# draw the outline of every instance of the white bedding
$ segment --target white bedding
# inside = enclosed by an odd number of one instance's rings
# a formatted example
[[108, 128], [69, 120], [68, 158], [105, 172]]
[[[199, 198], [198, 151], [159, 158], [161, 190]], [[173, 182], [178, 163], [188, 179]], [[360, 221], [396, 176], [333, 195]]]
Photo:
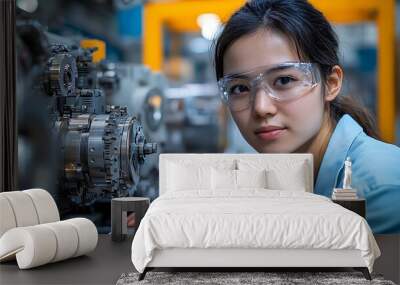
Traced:
[[238, 191], [222, 191], [211, 193], [192, 191], [166, 193], [153, 202], [142, 221], [137, 231], [132, 244], [132, 261], [136, 269], [141, 273], [152, 258], [155, 249], [175, 248], [251, 248], [330, 249], [359, 249], [366, 265], [371, 273], [374, 261], [381, 254], [366, 220], [350, 211], [332, 202], [328, 198], [308, 192], [252, 189]]

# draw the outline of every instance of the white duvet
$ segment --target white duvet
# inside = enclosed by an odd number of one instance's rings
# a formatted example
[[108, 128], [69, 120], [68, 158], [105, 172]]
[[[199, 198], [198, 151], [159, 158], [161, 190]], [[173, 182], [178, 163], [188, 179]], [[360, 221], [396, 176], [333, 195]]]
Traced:
[[190, 191], [167, 193], [154, 200], [142, 221], [135, 235], [132, 245], [132, 261], [136, 269], [141, 273], [152, 258], [155, 249], [176, 248], [264, 248], [339, 249], [359, 249], [367, 267], [371, 273], [374, 261], [380, 255], [380, 251], [365, 219], [350, 211], [332, 202], [328, 198], [308, 192], [249, 189], [240, 191], [211, 193]]

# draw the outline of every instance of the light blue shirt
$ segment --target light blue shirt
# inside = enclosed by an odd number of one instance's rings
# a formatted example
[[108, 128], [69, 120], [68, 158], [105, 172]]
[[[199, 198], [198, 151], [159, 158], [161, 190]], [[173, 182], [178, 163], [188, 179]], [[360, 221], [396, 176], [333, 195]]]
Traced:
[[332, 135], [320, 166], [318, 175], [314, 189], [314, 193], [326, 196], [331, 198], [333, 188], [341, 188], [343, 185], [344, 167], [345, 158], [349, 156], [352, 162], [352, 178], [351, 187], [357, 189], [358, 196], [366, 198], [366, 219], [374, 233], [384, 234], [393, 233], [400, 233], [400, 148], [394, 145], [385, 143], [368, 136], [364, 132], [361, 126], [350, 115], [344, 115], [339, 121]]

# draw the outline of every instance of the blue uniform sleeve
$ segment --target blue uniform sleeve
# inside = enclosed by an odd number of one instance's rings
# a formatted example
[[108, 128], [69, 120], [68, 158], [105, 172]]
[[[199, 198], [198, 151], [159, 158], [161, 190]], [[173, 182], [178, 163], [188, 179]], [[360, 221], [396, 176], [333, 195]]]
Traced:
[[365, 195], [366, 203], [366, 217], [369, 224], [375, 234], [400, 234], [400, 185], [382, 184], [374, 187]]

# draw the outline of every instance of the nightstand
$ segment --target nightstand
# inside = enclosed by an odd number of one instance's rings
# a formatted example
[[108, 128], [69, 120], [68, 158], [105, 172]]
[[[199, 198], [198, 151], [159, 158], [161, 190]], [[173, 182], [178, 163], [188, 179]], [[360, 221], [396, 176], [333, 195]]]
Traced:
[[332, 199], [333, 202], [338, 204], [347, 209], [352, 211], [356, 213], [362, 217], [365, 218], [365, 210], [366, 208], [365, 199], [359, 198], [360, 199], [350, 200], [342, 200]]
[[122, 197], [118, 198], [113, 198], [111, 202], [111, 217], [112, 241], [121, 241], [125, 240], [128, 234], [128, 228], [127, 221], [129, 212], [134, 212], [136, 217], [136, 227], [135, 232], [138, 227], [148, 208], [150, 204], [149, 198], [141, 197]]

